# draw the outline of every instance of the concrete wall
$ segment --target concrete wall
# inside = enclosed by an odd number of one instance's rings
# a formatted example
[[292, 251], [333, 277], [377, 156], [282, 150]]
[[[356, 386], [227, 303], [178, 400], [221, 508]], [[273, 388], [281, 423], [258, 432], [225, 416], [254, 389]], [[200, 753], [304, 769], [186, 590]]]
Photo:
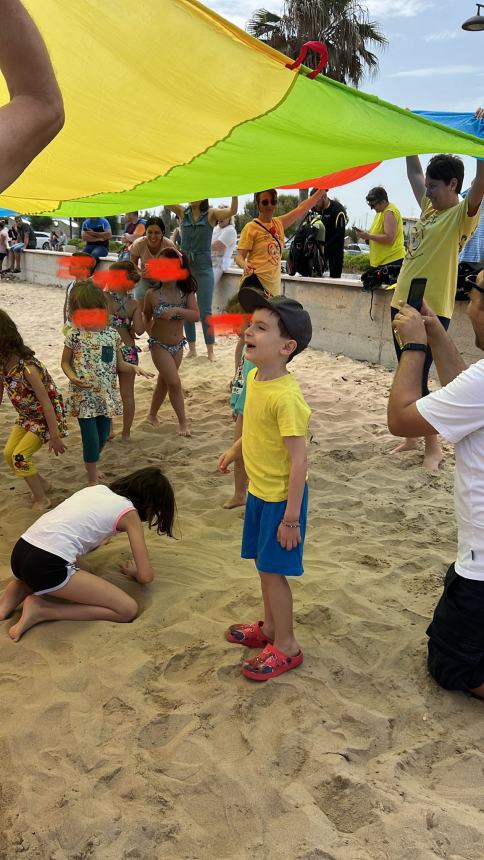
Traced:
[[[336, 353], [341, 353], [355, 359], [365, 360], [392, 368], [396, 363], [391, 334], [390, 317], [390, 308], [393, 292], [381, 290], [374, 293], [372, 315], [370, 319], [370, 295], [362, 291], [360, 279], [302, 278], [282, 275], [282, 292], [301, 302], [311, 315], [313, 326], [312, 347]], [[23, 274], [26, 280], [35, 284], [65, 286], [66, 280], [58, 277], [59, 258], [68, 256], [53, 251], [24, 251], [22, 258]], [[467, 303], [457, 302], [450, 331], [467, 364], [482, 358], [482, 354], [474, 345], [474, 337], [469, 323], [466, 318]], [[222, 313], [228, 300], [237, 292], [240, 279], [240, 269], [229, 269], [215, 290], [213, 302], [213, 313]], [[107, 268], [117, 257], [111, 256], [100, 261], [100, 269]]]

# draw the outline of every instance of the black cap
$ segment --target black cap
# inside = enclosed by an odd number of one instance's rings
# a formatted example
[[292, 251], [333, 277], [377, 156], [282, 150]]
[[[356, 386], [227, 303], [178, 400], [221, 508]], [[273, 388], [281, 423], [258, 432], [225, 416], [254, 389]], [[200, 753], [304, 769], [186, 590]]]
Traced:
[[312, 336], [312, 326], [309, 314], [298, 301], [284, 296], [269, 296], [254, 288], [241, 286], [238, 296], [240, 304], [245, 311], [251, 313], [258, 308], [266, 308], [277, 314], [281, 319], [291, 339], [295, 340], [297, 344], [295, 351], [291, 354], [289, 360], [304, 350], [310, 343]]

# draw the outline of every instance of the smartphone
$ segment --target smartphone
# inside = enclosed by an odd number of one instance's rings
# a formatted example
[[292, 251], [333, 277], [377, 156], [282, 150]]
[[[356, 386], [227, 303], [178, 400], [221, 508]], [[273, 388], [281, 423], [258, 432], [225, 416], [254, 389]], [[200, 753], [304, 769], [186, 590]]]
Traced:
[[411, 282], [407, 299], [407, 303], [418, 311], [422, 310], [421, 309], [425, 290], [427, 282], [427, 278], [414, 278]]

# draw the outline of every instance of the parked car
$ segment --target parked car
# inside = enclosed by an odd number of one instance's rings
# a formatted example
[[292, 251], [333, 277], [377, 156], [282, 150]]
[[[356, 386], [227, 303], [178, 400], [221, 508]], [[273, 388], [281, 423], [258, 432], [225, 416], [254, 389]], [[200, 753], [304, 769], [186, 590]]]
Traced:
[[36, 239], [36, 249], [49, 250], [50, 248], [50, 233], [38, 231], [34, 231]]
[[369, 246], [364, 243], [351, 243], [344, 249], [345, 253], [352, 254], [369, 254]]

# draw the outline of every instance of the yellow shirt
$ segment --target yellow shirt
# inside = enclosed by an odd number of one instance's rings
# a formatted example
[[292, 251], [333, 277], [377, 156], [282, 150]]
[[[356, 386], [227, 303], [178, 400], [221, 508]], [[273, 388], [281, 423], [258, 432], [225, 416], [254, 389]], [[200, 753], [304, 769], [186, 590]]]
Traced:
[[290, 372], [276, 379], [267, 381], [256, 381], [257, 368], [248, 373], [242, 437], [242, 448], [245, 468], [249, 478], [249, 492], [259, 498], [269, 502], [285, 501], [288, 496], [288, 486], [291, 461], [283, 437], [306, 437], [311, 410], [303, 398], [299, 385]]
[[454, 307], [457, 278], [458, 255], [478, 225], [480, 214], [480, 210], [472, 217], [467, 214], [467, 199], [444, 211], [438, 211], [432, 208], [430, 201], [425, 195], [422, 200], [422, 210], [419, 220], [410, 232], [408, 248], [395, 290], [392, 307], [398, 308], [398, 300], [407, 300], [410, 284], [413, 278], [421, 277], [428, 278], [424, 298], [426, 302], [437, 315], [451, 319]]
[[[265, 290], [272, 295], [279, 295], [281, 291], [281, 251], [284, 245], [284, 229], [280, 218], [274, 217], [271, 222], [265, 225], [266, 229], [253, 220], [246, 224], [242, 231], [238, 245], [238, 250], [249, 250], [247, 261], [254, 269]], [[275, 235], [270, 235], [272, 230]], [[242, 285], [245, 278], [241, 282]]]
[[395, 217], [397, 224], [397, 228], [394, 241], [391, 245], [375, 241], [369, 241], [370, 263], [371, 267], [379, 267], [404, 258], [405, 254], [403, 223], [401, 214], [397, 207], [390, 202], [383, 211], [376, 214], [369, 231], [370, 234], [383, 234], [385, 231], [384, 224], [384, 220], [386, 213], [391, 212]]

